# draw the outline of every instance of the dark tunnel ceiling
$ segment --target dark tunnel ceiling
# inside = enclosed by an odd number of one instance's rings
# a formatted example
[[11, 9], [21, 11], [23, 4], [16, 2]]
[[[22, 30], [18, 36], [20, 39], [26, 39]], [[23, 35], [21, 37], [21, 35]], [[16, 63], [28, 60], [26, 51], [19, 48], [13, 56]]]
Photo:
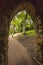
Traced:
[[0, 0], [0, 15], [2, 12], [3, 14], [5, 10], [6, 12], [7, 7], [11, 6], [11, 8], [14, 3], [15, 7], [17, 5], [20, 3], [24, 2], [28, 2], [28, 1], [32, 2], [32, 3], [37, 10], [40, 14], [42, 17], [43, 15], [43, 0]]

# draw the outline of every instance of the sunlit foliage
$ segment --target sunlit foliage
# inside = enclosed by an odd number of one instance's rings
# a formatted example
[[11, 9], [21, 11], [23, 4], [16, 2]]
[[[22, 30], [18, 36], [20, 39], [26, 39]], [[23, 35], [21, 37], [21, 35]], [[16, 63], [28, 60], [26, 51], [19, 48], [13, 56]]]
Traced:
[[[14, 33], [12, 34], [16, 33], [21, 32], [23, 32], [23, 30], [24, 30], [25, 33], [27, 30], [31, 30], [34, 29], [34, 26], [31, 16], [28, 14], [27, 13], [25, 10], [22, 11], [18, 12], [13, 18], [11, 22], [10, 29], [10, 34]], [[27, 14], [27, 17], [26, 15]], [[23, 29], [23, 28], [24, 28], [24, 29]]]

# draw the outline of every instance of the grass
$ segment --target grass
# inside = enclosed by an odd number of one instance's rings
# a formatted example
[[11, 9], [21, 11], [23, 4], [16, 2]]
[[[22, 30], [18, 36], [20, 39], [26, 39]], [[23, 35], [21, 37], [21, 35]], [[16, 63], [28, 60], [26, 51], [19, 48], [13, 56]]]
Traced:
[[35, 30], [28, 30], [30, 31], [26, 31], [26, 35], [30, 36], [34, 36], [36, 34]]
[[[35, 36], [36, 34], [35, 30], [29, 30], [27, 31], [26, 32], [26, 36], [27, 35], [30, 36]], [[18, 35], [22, 37], [25, 36], [24, 34], [23, 36], [23, 32], [22, 34]]]
[[[26, 35], [31, 36], [35, 36], [36, 34], [35, 30], [28, 30], [27, 32], [26, 30]], [[21, 34], [19, 34], [20, 37], [24, 37], [25, 36], [21, 31]]]

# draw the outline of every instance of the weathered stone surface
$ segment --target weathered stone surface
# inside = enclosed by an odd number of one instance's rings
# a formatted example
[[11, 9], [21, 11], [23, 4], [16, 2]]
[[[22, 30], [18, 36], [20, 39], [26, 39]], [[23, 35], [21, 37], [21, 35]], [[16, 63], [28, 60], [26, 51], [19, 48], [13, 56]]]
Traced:
[[42, 57], [43, 53], [42, 52], [43, 49], [42, 48], [43, 42], [42, 44], [43, 38], [43, 34], [42, 33], [43, 29], [42, 28], [42, 24], [41, 26], [42, 22], [41, 19], [38, 17], [37, 16], [36, 23], [36, 34], [37, 32], [36, 37], [36, 42], [37, 46], [35, 50], [36, 50], [36, 58], [41, 62], [43, 62]]
[[0, 18], [0, 65], [7, 65], [8, 59], [8, 26], [7, 17], [3, 16], [1, 17]]
[[[9, 22], [11, 22], [12, 18], [17, 12], [21, 11], [21, 10], [26, 9], [27, 12], [29, 12], [30, 15], [34, 18], [36, 17], [36, 19], [38, 19], [38, 20], [34, 21], [36, 26], [35, 28], [36, 29], [37, 37], [36, 37], [37, 48], [36, 49], [38, 49], [36, 51], [37, 54], [36, 55], [38, 56], [38, 59], [40, 59], [42, 63], [43, 61], [42, 59], [43, 59], [43, 0], [0, 0], [0, 14], [1, 16], [0, 16], [0, 65], [7, 65], [7, 53], [8, 53], [8, 31], [9, 31], [9, 26], [10, 26], [10, 23]], [[40, 19], [42, 19], [40, 20]], [[42, 55], [40, 56], [40, 55]], [[41, 57], [41, 59], [40, 58]], [[38, 17], [37, 16], [38, 16]], [[41, 56], [42, 56], [42, 57]]]

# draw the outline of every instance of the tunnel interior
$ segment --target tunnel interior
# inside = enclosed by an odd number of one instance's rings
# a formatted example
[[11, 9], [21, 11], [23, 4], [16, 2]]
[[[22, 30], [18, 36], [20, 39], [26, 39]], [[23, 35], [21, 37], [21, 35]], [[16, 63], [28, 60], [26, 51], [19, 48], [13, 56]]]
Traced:
[[[34, 23], [35, 23], [35, 26], [37, 26], [35, 27], [36, 33], [38, 34], [36, 35], [36, 44], [37, 44], [36, 52], [37, 54], [36, 54], [36, 57], [38, 55], [38, 58], [40, 62], [43, 63], [42, 58], [43, 58], [43, 25], [42, 25], [43, 16], [41, 14], [43, 14], [41, 11], [43, 11], [40, 6], [39, 11], [37, 10], [38, 9], [36, 6], [37, 6], [37, 4], [35, 6], [33, 2], [29, 0], [29, 1], [26, 1], [25, 0], [21, 2], [20, 0], [19, 2], [13, 0], [13, 1], [11, 0], [11, 3], [10, 0], [8, 1], [6, 0], [6, 2], [4, 2], [5, 4], [4, 7], [2, 6], [0, 10], [0, 65], [2, 65], [3, 64], [3, 65], [7, 65], [7, 62], [8, 62], [8, 56], [7, 53], [8, 53], [8, 36], [9, 36], [9, 27], [10, 27], [10, 24], [12, 19], [14, 15], [17, 14], [19, 11], [26, 10], [28, 14], [29, 13], [29, 15], [31, 15], [32, 18], [34, 22], [35, 21]], [[40, 55], [42, 56], [40, 60]], [[4, 61], [4, 64], [3, 64]], [[15, 4], [15, 3], [17, 3]], [[3, 2], [2, 2], [3, 3]], [[8, 2], [9, 2], [9, 3]], [[7, 4], [6, 4], [7, 3]], [[40, 10], [41, 9], [41, 10]], [[40, 12], [41, 12], [41, 13]], [[2, 59], [3, 58], [3, 59]]]

